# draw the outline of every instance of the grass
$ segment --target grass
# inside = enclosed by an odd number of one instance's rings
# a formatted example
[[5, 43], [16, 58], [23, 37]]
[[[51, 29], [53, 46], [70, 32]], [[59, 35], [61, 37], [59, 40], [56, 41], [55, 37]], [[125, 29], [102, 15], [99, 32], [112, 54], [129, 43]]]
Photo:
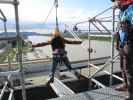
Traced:
[[[90, 40], [94, 40], [103, 41], [111, 41], [111, 37], [104, 37], [94, 36], [90, 36], [90, 38], [89, 36]], [[88, 39], [88, 36], [89, 35], [81, 35], [80, 38], [83, 39]]]
[[[91, 41], [92, 40], [103, 41], [109, 41], [110, 42], [112, 38], [110, 37], [103, 37], [95, 36], [91, 36], [89, 37]], [[80, 35], [79, 37], [82, 39], [88, 39], [88, 36], [89, 35]], [[116, 38], [114, 40], [116, 43]]]
[[[5, 51], [4, 53], [0, 55], [0, 63], [7, 61], [8, 61], [8, 56], [10, 60], [11, 61], [16, 60], [16, 55], [18, 52], [17, 48], [10, 48], [10, 49]], [[32, 50], [31, 47], [26, 46], [22, 48], [22, 52], [25, 53], [30, 52]]]
[[14, 60], [15, 56], [16, 58], [16, 49], [12, 48], [6, 51], [2, 54], [0, 56], [0, 62], [8, 61], [8, 56], [11, 61]]
[[0, 62], [3, 62], [7, 59], [8, 53], [6, 52], [0, 55]]

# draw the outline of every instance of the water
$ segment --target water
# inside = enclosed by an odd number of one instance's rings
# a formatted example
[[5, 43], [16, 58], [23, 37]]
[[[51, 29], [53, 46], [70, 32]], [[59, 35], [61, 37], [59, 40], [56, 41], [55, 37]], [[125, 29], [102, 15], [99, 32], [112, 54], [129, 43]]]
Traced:
[[[111, 54], [111, 44], [110, 42], [100, 41], [93, 41], [95, 40], [91, 41], [91, 48], [95, 49], [93, 51], [95, 52], [91, 53], [91, 58], [97, 58], [101, 57], [110, 56]], [[66, 51], [67, 49], [68, 56], [70, 60], [71, 61], [84, 60], [88, 59], [88, 53], [87, 49], [83, 48], [79, 43], [79, 45], [75, 44], [77, 45], [73, 44], [66, 44]], [[28, 57], [29, 59], [38, 58], [45, 58], [52, 57], [52, 55], [51, 46], [43, 46], [45, 47], [40, 47], [36, 48], [34, 53], [28, 53]], [[29, 40], [33, 42], [33, 44], [40, 43], [40, 42], [44, 42], [48, 41], [50, 37], [44, 36], [31, 36], [30, 35]], [[87, 47], [88, 49], [88, 40], [84, 41], [84, 47]]]

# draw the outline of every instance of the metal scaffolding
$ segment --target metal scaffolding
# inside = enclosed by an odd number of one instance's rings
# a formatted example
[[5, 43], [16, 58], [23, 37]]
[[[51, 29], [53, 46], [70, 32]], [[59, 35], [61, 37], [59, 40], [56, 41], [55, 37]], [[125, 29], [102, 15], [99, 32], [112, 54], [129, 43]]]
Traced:
[[[114, 55], [114, 37], [112, 33], [116, 32], [115, 31], [115, 25], [117, 21], [118, 23], [118, 20], [116, 20], [116, 16], [118, 15], [115, 15], [115, 10], [113, 10], [112, 9], [112, 7], [110, 7], [106, 9], [95, 16], [91, 18], [87, 19], [89, 20], [79, 22], [74, 25], [74, 28], [76, 25], [76, 27], [81, 24], [88, 23], [89, 23], [88, 37], [90, 37], [91, 29], [91, 25], [92, 25], [101, 33], [102, 33], [106, 32], [111, 35], [108, 37], [111, 37], [111, 52], [110, 54], [111, 58], [107, 60], [107, 62], [100, 68], [98, 68], [98, 67], [94, 65], [89, 62], [90, 60], [90, 51], [89, 54], [88, 66], [89, 68], [92, 67], [96, 69], [98, 70], [93, 74], [91, 76], [89, 73], [89, 79], [92, 80], [95, 78], [93, 77], [97, 75], [96, 74], [102, 71], [106, 74], [109, 75], [110, 75], [110, 86], [112, 86], [113, 81], [113, 77], [114, 77], [119, 80], [122, 81], [124, 80], [122, 78], [118, 76], [113, 74], [114, 68], [114, 62], [119, 58], [119, 54]], [[104, 15], [104, 13], [109, 11], [110, 10], [112, 10], [112, 11], [112, 16], [106, 17], [98, 18], [99, 16]], [[112, 23], [112, 30], [109, 30], [108, 27], [107, 27], [102, 23], [104, 22], [108, 22]], [[110, 72], [106, 71], [104, 71], [104, 67], [105, 68], [109, 65], [111, 65]], [[100, 27], [99, 29], [98, 23], [104, 30], [104, 32], [103, 31], [103, 29], [102, 31]], [[101, 87], [104, 85], [100, 85], [103, 83], [97, 82]], [[76, 34], [79, 31], [76, 31], [72, 32]], [[87, 48], [90, 48], [90, 44], [91, 45], [89, 41], [88, 44], [89, 42], [89, 47]], [[77, 37], [79, 36], [75, 36], [75, 38]], [[88, 38], [89, 40], [90, 42], [90, 38]], [[89, 87], [91, 87], [90, 85]]]
[[[100, 29], [97, 24], [99, 24], [106, 32], [110, 34], [111, 40], [111, 58], [107, 60], [107, 62], [100, 68], [96, 66], [95, 65], [90, 63], [91, 56], [91, 52], [89, 51], [88, 64], [88, 68], [93, 67], [98, 70], [93, 74], [91, 76], [89, 71], [89, 75], [88, 79], [89, 79], [103, 88], [107, 87], [101, 83], [94, 78], [96, 74], [102, 71], [107, 74], [110, 75], [110, 86], [112, 85], [113, 77], [117, 78], [119, 80], [123, 81], [123, 79], [119, 77], [118, 76], [113, 74], [114, 67], [114, 63], [118, 58], [118, 54], [116, 55], [114, 55], [114, 38], [112, 34], [115, 30], [115, 24], [117, 21], [115, 19], [115, 10], [112, 11], [112, 16], [101, 18], [96, 18], [99, 16], [112, 9], [112, 7], [111, 7], [107, 9], [93, 17], [88, 19], [88, 20], [76, 23], [75, 26], [79, 26], [77, 25], [84, 23], [89, 23], [89, 24], [88, 40], [89, 38], [88, 47], [90, 51], [91, 45], [90, 47], [91, 43], [89, 36], [90, 38], [91, 29], [91, 25], [93, 25], [99, 32], [103, 33], [103, 30]], [[12, 100], [14, 89], [13, 90], [13, 85], [12, 80], [10, 81], [14, 74], [20, 75], [21, 80], [22, 92], [22, 99], [25, 100], [26, 100], [26, 94], [24, 78], [24, 73], [22, 59], [22, 41], [20, 33], [19, 20], [18, 7], [19, 3], [18, 0], [12, 0], [14, 1], [8, 0], [0, 0], [0, 3], [3, 4], [12, 4], [14, 7], [15, 12], [16, 30], [17, 35], [18, 51], [18, 56], [19, 70], [18, 70], [14, 72], [13, 71], [5, 73], [1, 73], [0, 76], [2, 76], [2, 75], [7, 77], [7, 79], [1, 92], [0, 96], [0, 100], [2, 99], [4, 92], [8, 86], [8, 84], [11, 84], [10, 91], [9, 100]], [[4, 30], [6, 34], [7, 32], [6, 23], [7, 19], [1, 9], [0, 10], [0, 14], [2, 15], [2, 19], [0, 16], [0, 18], [4, 23]], [[66, 26], [71, 33], [75, 39], [80, 40], [82, 40], [79, 37], [77, 32], [71, 30], [71, 28], [68, 28], [70, 27], [66, 25]], [[57, 9], [58, 7], [58, 0], [55, 0], [54, 5], [55, 3], [56, 13], [56, 28], [60, 27], [58, 25]], [[112, 24], [112, 31], [111, 31], [101, 22], [111, 22]], [[106, 71], [103, 70], [105, 69], [103, 68], [108, 67], [106, 66], [110, 64], [111, 64], [111, 70], [110, 72]], [[9, 67], [11, 67], [10, 60], [9, 58], [8, 60], [9, 64], [8, 62]], [[71, 94], [73, 94], [72, 90], [70, 93]], [[84, 48], [87, 48], [83, 46], [81, 46]], [[112, 18], [113, 19], [108, 19], [108, 18]], [[68, 91], [70, 91], [69, 88]], [[89, 84], [91, 84], [90, 82]]]
[[[20, 33], [19, 22], [19, 18], [18, 9], [19, 1], [17, 0], [0, 0], [0, 4], [12, 4], [14, 6], [15, 16], [16, 31], [17, 37], [18, 51], [18, 60], [20, 71], [19, 69], [20, 73], [21, 82], [22, 90], [22, 96], [23, 100], [26, 100], [26, 94], [24, 82], [24, 74], [22, 60], [22, 41]], [[3, 18], [0, 18], [5, 22], [6, 22], [6, 18], [2, 12], [1, 10], [0, 13], [2, 14]], [[9, 96], [9, 100], [11, 100], [13, 95], [13, 90], [11, 90], [11, 94]], [[6, 25], [6, 23], [4, 24], [5, 28], [5, 32], [7, 32]], [[5, 84], [5, 87], [6, 87], [7, 81]], [[10, 72], [9, 77], [11, 74]], [[7, 88], [5, 88], [3, 88], [5, 89]]]

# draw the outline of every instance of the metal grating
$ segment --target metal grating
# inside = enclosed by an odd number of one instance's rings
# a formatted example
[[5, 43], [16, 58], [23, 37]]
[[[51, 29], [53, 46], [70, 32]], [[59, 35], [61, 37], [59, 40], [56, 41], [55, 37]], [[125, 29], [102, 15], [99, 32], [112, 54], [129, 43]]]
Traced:
[[50, 85], [58, 96], [61, 97], [63, 96], [75, 94], [75, 93], [64, 84], [56, 78], [54, 78], [54, 83], [50, 83]]
[[116, 91], [111, 88], [104, 88], [100, 89], [91, 91], [78, 94], [74, 95], [65, 96], [60, 98], [50, 99], [51, 100], [125, 100], [125, 98], [127, 94], [126, 92], [120, 92]]

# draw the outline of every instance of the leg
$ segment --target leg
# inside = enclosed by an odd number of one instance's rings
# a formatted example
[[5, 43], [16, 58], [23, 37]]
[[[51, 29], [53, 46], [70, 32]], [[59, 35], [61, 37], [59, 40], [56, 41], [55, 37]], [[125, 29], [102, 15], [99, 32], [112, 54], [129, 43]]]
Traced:
[[133, 47], [132, 46], [130, 47], [129, 45], [128, 52], [127, 63], [127, 67], [128, 81], [128, 88], [129, 98], [128, 96], [127, 100], [133, 100]]
[[[128, 96], [126, 100], [133, 100], [133, 64], [130, 63], [128, 64], [132, 64], [131, 65], [127, 72], [128, 72]], [[132, 63], [133, 63], [133, 62], [132, 61]]]
[[70, 63], [68, 57], [62, 57], [62, 60], [66, 66], [69, 70], [72, 70], [71, 64]]
[[123, 56], [123, 68], [122, 69], [123, 73], [123, 77], [126, 87], [128, 87], [128, 80], [127, 69], [128, 63], [127, 65], [128, 61], [128, 51], [127, 53], [124, 49]]
[[127, 76], [126, 65], [127, 67], [126, 60], [126, 55], [123, 48], [121, 48], [120, 51], [120, 65], [122, 76], [123, 80], [124, 78], [124, 83], [121, 85], [115, 88], [117, 91], [127, 91]]
[[[67, 57], [63, 57], [63, 59], [62, 59], [64, 63], [71, 72], [72, 68], [68, 58]], [[76, 71], [75, 70], [73, 71], [77, 78], [80, 78], [80, 74]]]
[[57, 66], [59, 62], [59, 58], [57, 57], [53, 57], [53, 63], [51, 71], [50, 80], [50, 82], [53, 82], [54, 80], [54, 76], [56, 69]]
[[125, 73], [124, 69], [125, 59], [124, 55], [124, 51], [121, 47], [120, 52], [120, 65], [122, 76], [122, 77], [124, 80], [125, 82], [125, 76], [124, 71]]

